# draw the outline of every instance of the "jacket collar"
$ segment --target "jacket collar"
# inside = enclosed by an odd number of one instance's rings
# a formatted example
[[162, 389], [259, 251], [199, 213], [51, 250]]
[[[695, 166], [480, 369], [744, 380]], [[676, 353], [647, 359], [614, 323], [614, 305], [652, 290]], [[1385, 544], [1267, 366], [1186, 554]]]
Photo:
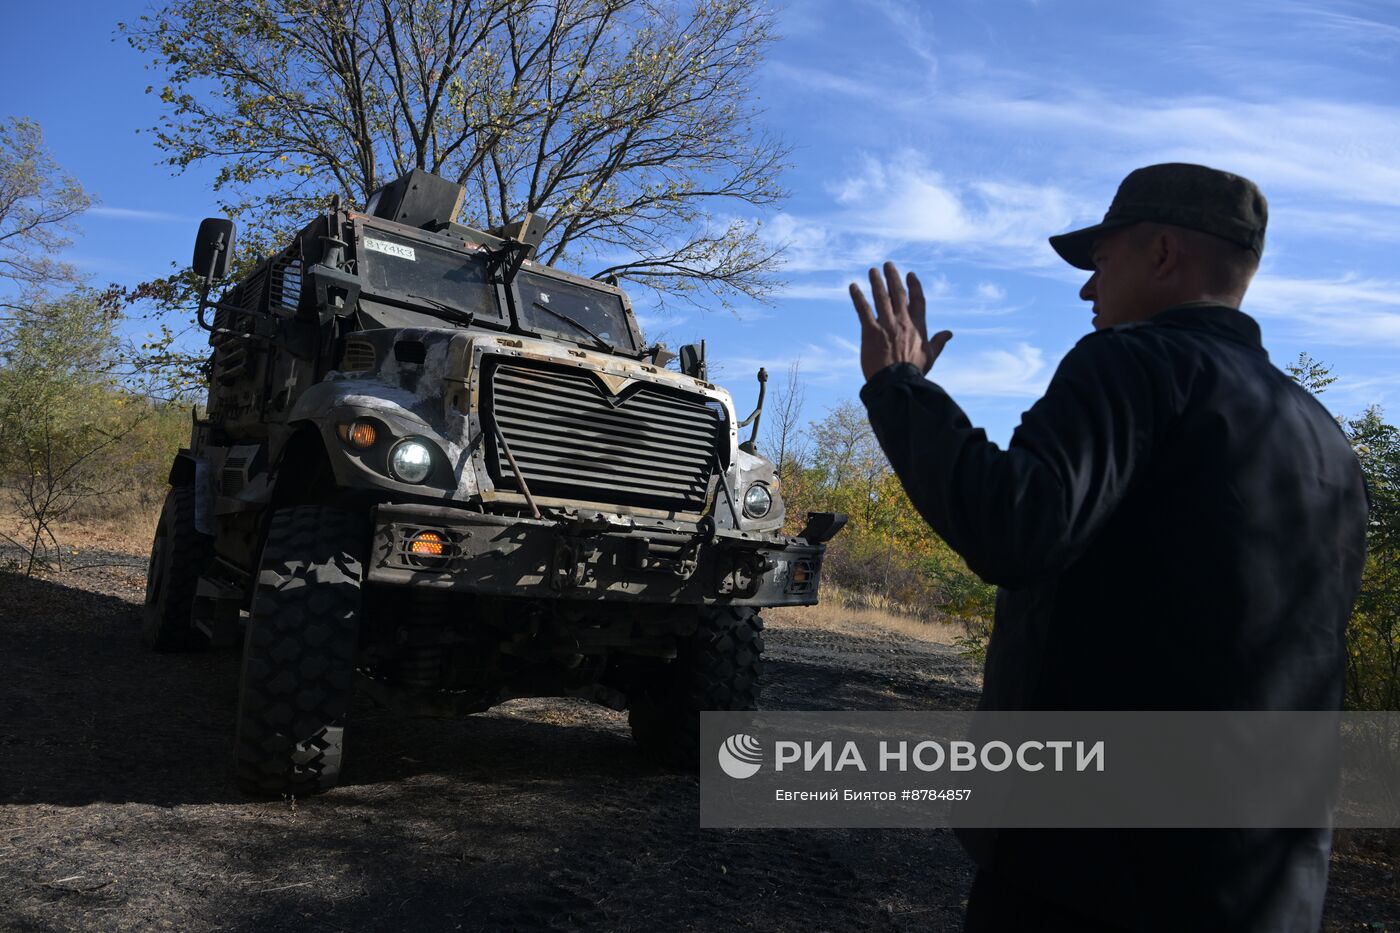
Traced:
[[1262, 346], [1260, 327], [1254, 319], [1238, 309], [1208, 301], [1192, 301], [1165, 309], [1150, 317], [1151, 324], [1177, 326], [1204, 331], [1244, 344], [1266, 355], [1267, 351]]

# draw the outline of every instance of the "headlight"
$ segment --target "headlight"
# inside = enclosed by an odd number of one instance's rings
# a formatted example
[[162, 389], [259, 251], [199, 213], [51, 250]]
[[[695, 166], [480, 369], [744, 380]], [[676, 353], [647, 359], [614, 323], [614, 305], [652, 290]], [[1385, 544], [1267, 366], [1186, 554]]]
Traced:
[[768, 514], [772, 507], [773, 498], [771, 493], [766, 486], [759, 482], [749, 487], [744, 497], [744, 511], [747, 516], [753, 518], [762, 518]]
[[426, 479], [431, 470], [432, 462], [431, 452], [425, 444], [412, 440], [405, 440], [396, 445], [390, 453], [389, 463], [391, 471], [395, 478], [410, 483], [419, 483]]

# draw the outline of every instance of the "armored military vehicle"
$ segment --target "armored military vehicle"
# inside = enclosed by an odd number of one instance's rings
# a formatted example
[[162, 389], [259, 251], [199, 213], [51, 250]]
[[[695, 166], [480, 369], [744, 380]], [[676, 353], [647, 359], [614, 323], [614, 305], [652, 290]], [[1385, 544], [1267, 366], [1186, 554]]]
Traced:
[[760, 691], [763, 607], [815, 603], [825, 545], [846, 520], [841, 514], [811, 514], [797, 536], [783, 535], [784, 509], [773, 464], [744, 441], [730, 393], [708, 380], [702, 347], [683, 347], [678, 360], [661, 345], [645, 346], [628, 298], [619, 287], [531, 261], [544, 224], [531, 217], [490, 233], [457, 224], [464, 189], [419, 169], [379, 190], [363, 212], [335, 207], [213, 299], [210, 284], [229, 275], [233, 250], [232, 222], [211, 218], [199, 228], [193, 268], [205, 278], [198, 316], [211, 345], [207, 410], [194, 416], [190, 446], [177, 454], [150, 559], [142, 636], [158, 652], [243, 644], [235, 755], [240, 788], [254, 795], [304, 795], [330, 789], [339, 779], [352, 688], [409, 714], [461, 716], [517, 697], [570, 696], [627, 710], [635, 739], [665, 763], [692, 767], [698, 756], [698, 710], [753, 709]]

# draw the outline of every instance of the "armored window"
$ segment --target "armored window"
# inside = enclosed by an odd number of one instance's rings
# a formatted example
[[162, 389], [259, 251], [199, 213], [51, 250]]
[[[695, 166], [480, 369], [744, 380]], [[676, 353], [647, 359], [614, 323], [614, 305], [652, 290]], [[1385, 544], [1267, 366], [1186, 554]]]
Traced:
[[368, 292], [378, 297], [391, 299], [399, 305], [444, 308], [499, 323], [503, 316], [497, 303], [484, 256], [461, 247], [456, 249], [418, 238], [365, 225], [361, 232], [358, 254], [358, 270]]
[[522, 325], [532, 331], [561, 336], [570, 340], [588, 343], [593, 336], [618, 349], [633, 351], [635, 347], [621, 298], [614, 292], [589, 287], [523, 270], [514, 278], [520, 300], [519, 318]]

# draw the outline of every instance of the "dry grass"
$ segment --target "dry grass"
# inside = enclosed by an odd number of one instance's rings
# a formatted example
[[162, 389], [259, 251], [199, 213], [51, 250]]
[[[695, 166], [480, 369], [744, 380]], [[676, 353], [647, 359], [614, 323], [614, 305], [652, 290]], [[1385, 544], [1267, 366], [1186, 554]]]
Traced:
[[[152, 507], [141, 509], [133, 509], [118, 517], [77, 519], [55, 522], [52, 528], [63, 550], [64, 564], [81, 563], [85, 552], [99, 551], [141, 556], [149, 551], [154, 530], [160, 514], [160, 503]], [[26, 526], [15, 512], [3, 511], [0, 515], [0, 531], [16, 540], [27, 540]]]
[[926, 621], [890, 605], [871, 604], [867, 599], [853, 600], [837, 587], [822, 587], [820, 604], [806, 607], [784, 607], [765, 610], [763, 614], [766, 625], [774, 627], [803, 627], [838, 633], [865, 636], [893, 632], [921, 641], [952, 646], [965, 631], [960, 623], [945, 621]]

